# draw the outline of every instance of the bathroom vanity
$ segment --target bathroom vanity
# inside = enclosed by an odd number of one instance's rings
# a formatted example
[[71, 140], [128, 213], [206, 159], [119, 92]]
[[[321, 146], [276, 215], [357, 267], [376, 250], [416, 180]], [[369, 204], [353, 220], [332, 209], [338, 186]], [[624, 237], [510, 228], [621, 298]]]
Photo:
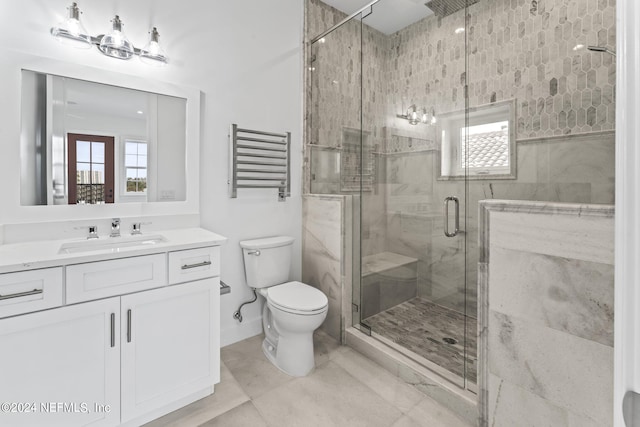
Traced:
[[0, 425], [97, 426], [140, 425], [212, 393], [220, 375], [219, 349], [220, 247], [226, 238], [202, 229], [192, 228], [165, 231], [148, 235], [34, 242], [0, 245], [0, 405]]

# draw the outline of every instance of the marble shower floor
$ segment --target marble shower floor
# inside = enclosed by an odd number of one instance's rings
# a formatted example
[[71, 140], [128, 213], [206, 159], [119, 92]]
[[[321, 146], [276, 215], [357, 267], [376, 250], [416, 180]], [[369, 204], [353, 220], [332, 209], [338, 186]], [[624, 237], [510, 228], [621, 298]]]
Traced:
[[[467, 377], [470, 382], [477, 383], [477, 319], [467, 317], [467, 330], [472, 332], [468, 334], [467, 343], [467, 353], [466, 358], [464, 350], [465, 316], [458, 312], [433, 303], [423, 297], [416, 297], [365, 319], [364, 323], [371, 327], [374, 332], [459, 376], [464, 377], [465, 359], [467, 363]], [[444, 338], [452, 338], [456, 340], [455, 344], [445, 343]]]
[[348, 347], [340, 346], [337, 341], [321, 331], [314, 333], [314, 348], [316, 368], [308, 377], [295, 378], [282, 373], [264, 357], [261, 347], [263, 336], [256, 336], [221, 349], [221, 382], [215, 388], [214, 394], [145, 425], [145, 427], [215, 427], [300, 427], [421, 427], [471, 427], [452, 412], [421, 392], [416, 388], [404, 382], [380, 366]]

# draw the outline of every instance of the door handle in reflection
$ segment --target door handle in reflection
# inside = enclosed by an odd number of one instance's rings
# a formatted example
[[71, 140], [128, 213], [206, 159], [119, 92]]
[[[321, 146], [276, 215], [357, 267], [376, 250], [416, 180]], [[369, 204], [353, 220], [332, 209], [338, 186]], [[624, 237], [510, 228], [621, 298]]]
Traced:
[[[444, 232], [445, 236], [450, 237], [454, 237], [458, 234], [459, 230], [459, 202], [458, 198], [451, 196], [444, 198]], [[455, 228], [453, 232], [449, 232], [449, 201], [453, 201], [455, 205]]]

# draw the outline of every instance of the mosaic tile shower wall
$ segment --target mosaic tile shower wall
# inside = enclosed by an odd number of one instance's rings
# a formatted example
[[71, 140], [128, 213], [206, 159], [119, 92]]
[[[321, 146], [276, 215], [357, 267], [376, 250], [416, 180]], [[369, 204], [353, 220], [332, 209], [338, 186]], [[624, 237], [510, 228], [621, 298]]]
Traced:
[[547, 0], [537, 2], [537, 8], [532, 8], [529, 0], [483, 0], [468, 8], [468, 75], [465, 74], [465, 32], [455, 30], [464, 27], [464, 10], [440, 20], [434, 17], [424, 19], [390, 36], [388, 81], [392, 115], [401, 110], [403, 98], [419, 104], [436, 106], [439, 113], [465, 109], [464, 82], [469, 83], [469, 107], [510, 99], [517, 99], [517, 139], [570, 134], [615, 129], [615, 59], [612, 55], [590, 52], [585, 47], [589, 45], [615, 46], [615, 0]]
[[[470, 107], [511, 99], [517, 99], [517, 138], [521, 139], [613, 130], [615, 122], [615, 59], [610, 55], [586, 50], [587, 45], [615, 46], [615, 0], [575, 0], [537, 1], [534, 8], [529, 0], [483, 0], [468, 8], [468, 32], [458, 30], [465, 27], [463, 10], [441, 19], [431, 16], [387, 36], [355, 20], [326, 37], [332, 46], [312, 48], [313, 57], [310, 96], [313, 104], [311, 113], [317, 124], [311, 123], [308, 141], [319, 145], [336, 146], [340, 144], [342, 127], [360, 128], [360, 50], [362, 45], [362, 70], [363, 128], [371, 133], [371, 146], [385, 147], [381, 130], [386, 126], [404, 127], [409, 126], [396, 116], [412, 104], [434, 107], [436, 114], [464, 110], [464, 85], [468, 82]], [[308, 0], [307, 5], [307, 33], [310, 38], [343, 19], [347, 15], [317, 0]], [[468, 41], [469, 60], [468, 75], [465, 70], [465, 37]]]

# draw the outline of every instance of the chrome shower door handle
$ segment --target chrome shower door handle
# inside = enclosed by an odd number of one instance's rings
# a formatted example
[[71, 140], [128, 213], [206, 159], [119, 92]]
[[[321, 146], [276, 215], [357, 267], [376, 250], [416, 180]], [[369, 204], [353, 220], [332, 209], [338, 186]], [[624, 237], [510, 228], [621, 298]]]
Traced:
[[[453, 196], [449, 196], [444, 199], [444, 232], [445, 236], [450, 237], [454, 237], [458, 234], [459, 230], [459, 199]], [[453, 201], [455, 205], [455, 228], [452, 234], [449, 231], [449, 201]]]

